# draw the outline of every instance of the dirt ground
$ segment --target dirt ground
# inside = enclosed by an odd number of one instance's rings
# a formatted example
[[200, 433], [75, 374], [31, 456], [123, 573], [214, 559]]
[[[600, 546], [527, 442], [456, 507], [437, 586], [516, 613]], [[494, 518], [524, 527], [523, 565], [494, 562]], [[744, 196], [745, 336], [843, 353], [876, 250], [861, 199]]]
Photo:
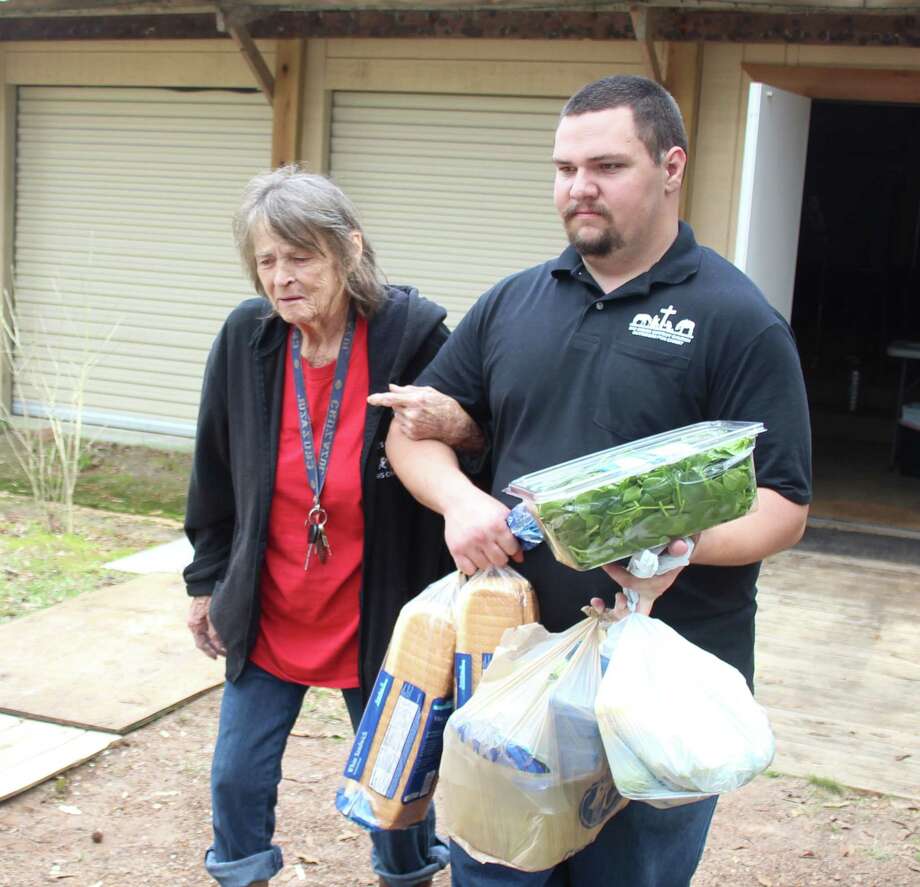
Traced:
[[[0, 805], [0, 887], [24, 887], [61, 883], [75, 887], [158, 887], [212, 884], [200, 864], [210, 836], [208, 773], [221, 693], [219, 688], [130, 734], [91, 761]], [[844, 884], [871, 887], [920, 886], [920, 802], [834, 791], [795, 778], [763, 776], [742, 790], [721, 799], [695, 887], [791, 887]], [[275, 883], [321, 887], [354, 887], [377, 884], [368, 865], [369, 842], [364, 834], [334, 811], [333, 799], [349, 744], [349, 722], [337, 693], [313, 691], [289, 743], [279, 804], [277, 841], [284, 850], [286, 865]], [[177, 523], [79, 510], [80, 533], [116, 548], [145, 547], [175, 536]], [[0, 504], [0, 519], [10, 534], [31, 515], [25, 501], [6, 496]], [[434, 880], [437, 887], [446, 887], [450, 878], [446, 872]]]
[[[136, 885], [211, 885], [200, 864], [209, 836], [208, 768], [221, 692], [215, 690], [118, 741], [118, 745], [64, 775], [0, 804], [0, 886], [15, 887], [60, 883], [82, 887], [132, 887]], [[799, 779], [763, 776], [747, 787], [721, 799], [706, 852], [694, 887], [799, 887], [803, 885], [864, 885], [868, 887], [906, 887], [920, 884], [920, 802], [830, 791]], [[333, 810], [333, 798], [349, 743], [348, 720], [337, 693], [317, 690], [310, 695], [289, 743], [279, 804], [277, 840], [284, 850], [286, 865], [274, 883], [336, 887], [376, 884], [367, 863], [368, 839]], [[436, 887], [446, 887], [450, 879], [445, 872], [435, 880]]]

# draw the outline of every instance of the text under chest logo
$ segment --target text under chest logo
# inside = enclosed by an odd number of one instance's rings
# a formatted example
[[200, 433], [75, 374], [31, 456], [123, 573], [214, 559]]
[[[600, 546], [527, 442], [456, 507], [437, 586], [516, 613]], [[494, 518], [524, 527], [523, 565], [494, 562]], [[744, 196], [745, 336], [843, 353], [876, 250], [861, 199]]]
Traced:
[[630, 332], [634, 335], [663, 341], [682, 346], [692, 341], [694, 337], [695, 322], [688, 319], [682, 319], [673, 324], [670, 318], [678, 313], [672, 304], [665, 308], [660, 308], [658, 315], [636, 314], [629, 326]]

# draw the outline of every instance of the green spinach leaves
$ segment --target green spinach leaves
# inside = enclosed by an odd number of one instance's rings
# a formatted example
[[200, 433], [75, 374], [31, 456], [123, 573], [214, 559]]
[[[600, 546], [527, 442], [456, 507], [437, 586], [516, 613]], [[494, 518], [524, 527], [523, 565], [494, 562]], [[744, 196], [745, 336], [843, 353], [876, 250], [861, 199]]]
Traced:
[[757, 496], [753, 461], [753, 438], [744, 438], [622, 480], [585, 491], [571, 498], [531, 503], [556, 558], [576, 570], [587, 570], [624, 558], [644, 549], [664, 544], [673, 538], [689, 535], [744, 515], [750, 510]]

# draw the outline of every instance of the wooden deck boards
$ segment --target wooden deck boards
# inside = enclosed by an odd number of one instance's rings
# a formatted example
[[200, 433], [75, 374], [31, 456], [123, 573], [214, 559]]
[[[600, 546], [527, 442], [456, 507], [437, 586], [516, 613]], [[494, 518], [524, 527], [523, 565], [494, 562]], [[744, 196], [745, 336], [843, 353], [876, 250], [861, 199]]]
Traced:
[[764, 565], [758, 596], [756, 691], [759, 701], [767, 707], [777, 738], [776, 771], [801, 776], [820, 776], [857, 788], [920, 799], [920, 573], [910, 569], [793, 551], [777, 556]]
[[0, 713], [0, 802], [92, 757], [109, 746], [118, 737], [112, 734], [28, 720]]
[[177, 574], [152, 574], [98, 590], [0, 626], [0, 712], [57, 723], [117, 733], [127, 732], [223, 682], [223, 662], [213, 662], [196, 649], [185, 623], [188, 601]]

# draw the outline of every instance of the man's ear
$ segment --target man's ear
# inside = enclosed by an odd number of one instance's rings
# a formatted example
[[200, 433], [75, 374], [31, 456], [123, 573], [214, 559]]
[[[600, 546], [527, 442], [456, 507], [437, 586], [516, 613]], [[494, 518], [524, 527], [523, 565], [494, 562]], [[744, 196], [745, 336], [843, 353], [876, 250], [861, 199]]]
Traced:
[[662, 164], [666, 174], [665, 185], [665, 193], [672, 193], [680, 190], [687, 162], [687, 155], [683, 148], [676, 146], [672, 146], [665, 155]]

